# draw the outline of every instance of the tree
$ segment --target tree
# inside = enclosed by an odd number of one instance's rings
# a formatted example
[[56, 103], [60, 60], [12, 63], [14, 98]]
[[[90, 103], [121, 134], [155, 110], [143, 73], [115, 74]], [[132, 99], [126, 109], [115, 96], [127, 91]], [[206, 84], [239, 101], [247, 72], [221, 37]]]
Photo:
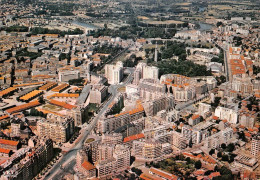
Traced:
[[211, 60], [211, 62], [220, 62], [220, 59], [216, 57], [213, 57]]
[[78, 78], [80, 79], [70, 79], [69, 82], [70, 85], [82, 85], [84, 80], [83, 78]]
[[129, 178], [129, 180], [135, 180], [136, 179], [135, 174], [131, 174]]
[[222, 152], [219, 151], [217, 154], [218, 159], [219, 158], [222, 157]]
[[210, 156], [211, 155], [215, 153], [215, 149], [211, 149], [209, 152]]
[[246, 142], [247, 141], [245, 136], [244, 132], [238, 132], [239, 138], [240, 140], [241, 138], [241, 140]]
[[235, 149], [235, 145], [232, 143], [230, 143], [227, 147], [227, 151], [230, 152], [231, 152]]
[[226, 144], [222, 143], [221, 146], [222, 149], [226, 149], [227, 145], [226, 147]]
[[253, 65], [253, 74], [258, 75], [256, 74], [260, 73], [260, 66], [257, 66]]
[[172, 86], [170, 86], [169, 91], [172, 95], [173, 93], [173, 91]]
[[210, 175], [213, 171], [212, 170], [208, 170], [203, 174], [207, 176]]
[[130, 164], [131, 164], [135, 161], [135, 157], [134, 156], [130, 156]]
[[228, 155], [225, 155], [225, 153], [222, 157], [222, 161], [228, 161], [229, 159]]
[[226, 82], [226, 77], [222, 75], [220, 77], [221, 84], [222, 83]]
[[219, 26], [223, 25], [223, 23], [219, 21], [220, 22], [217, 22], [216, 26], [219, 27]]
[[67, 58], [67, 54], [63, 53], [61, 53], [59, 57], [59, 60], [63, 60]]
[[146, 161], [145, 166], [150, 168], [152, 166], [147, 162]]
[[234, 161], [234, 157], [232, 156], [230, 156], [228, 162], [231, 163]]
[[188, 157], [184, 160], [187, 161], [188, 165], [191, 161], [190, 157]]
[[[226, 167], [224, 166], [222, 166], [219, 171], [221, 175], [231, 175], [231, 177], [232, 177], [232, 171]], [[232, 178], [230, 178], [232, 179], [234, 178]]]
[[139, 176], [142, 174], [142, 170], [141, 170], [137, 168], [134, 167], [130, 169], [134, 172]]
[[187, 55], [191, 55], [191, 52], [189, 48], [187, 51]]
[[189, 147], [192, 148], [192, 139], [190, 139], [189, 142]]
[[214, 103], [211, 103], [211, 106], [216, 107], [219, 105], [221, 98], [222, 97], [215, 97]]
[[202, 166], [202, 164], [200, 160], [199, 160], [195, 162], [195, 167], [196, 169], [200, 169]]

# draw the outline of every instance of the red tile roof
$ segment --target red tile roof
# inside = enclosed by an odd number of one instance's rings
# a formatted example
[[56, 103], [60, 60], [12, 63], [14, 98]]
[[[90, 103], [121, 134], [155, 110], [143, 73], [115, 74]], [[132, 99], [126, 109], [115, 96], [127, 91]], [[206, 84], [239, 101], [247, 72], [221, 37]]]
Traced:
[[9, 118], [9, 115], [4, 115], [0, 117], [0, 121], [1, 120]]
[[213, 179], [215, 177], [220, 176], [220, 173], [218, 172], [214, 172], [210, 174], [209, 177], [211, 179]]
[[211, 117], [215, 120], [218, 120], [220, 118], [216, 116]]
[[14, 107], [6, 110], [6, 112], [10, 114], [22, 111], [28, 109], [32, 108], [33, 107], [37, 106], [41, 104], [38, 100], [34, 100], [36, 101], [33, 101], [29, 103]]
[[19, 142], [18, 141], [14, 141], [10, 140], [0, 139], [0, 144], [4, 144], [8, 145], [17, 146]]
[[198, 176], [199, 175], [204, 175], [205, 174], [205, 170], [198, 170], [194, 172], [194, 175]]
[[182, 154], [185, 156], [187, 156], [192, 158], [196, 158], [197, 157], [189, 153], [183, 152]]
[[49, 97], [63, 97], [74, 98], [78, 98], [79, 96], [79, 94], [75, 94], [63, 93], [56, 93], [51, 96]]
[[143, 133], [139, 134], [138, 134], [126, 137], [127, 138], [124, 138], [123, 142], [125, 143], [131, 141], [143, 138], [145, 137]]
[[0, 91], [0, 95], [1, 97], [8, 94], [9, 93], [10, 93], [17, 90], [17, 88], [11, 87], [9, 88], [8, 88], [2, 91]]
[[141, 112], [145, 111], [144, 110], [143, 106], [140, 104], [138, 104], [135, 109], [129, 110], [131, 111], [126, 111], [115, 115], [115, 117], [117, 117], [127, 114], [131, 115]]
[[198, 119], [200, 116], [201, 115], [195, 114], [192, 116], [192, 120]]
[[7, 149], [0, 148], [0, 153], [9, 154], [11, 150]]
[[158, 180], [154, 177], [153, 177], [150, 175], [142, 173], [140, 176], [141, 179], [146, 180]]
[[251, 137], [251, 134], [247, 132], [245, 132], [245, 136], [247, 137]]
[[55, 82], [47, 82], [47, 83], [40, 87], [39, 90], [48, 90], [53, 87], [57, 85], [57, 83]]
[[89, 162], [85, 160], [83, 160], [85, 161], [81, 164], [83, 168], [89, 171], [90, 170], [95, 169], [95, 166], [93, 165]]
[[177, 180], [178, 178], [178, 177], [174, 175], [163, 171], [159, 169], [154, 168], [150, 168], [150, 171], [155, 174], [168, 180]]
[[76, 106], [69, 104], [68, 103], [55, 100], [50, 100], [50, 103], [64, 108], [66, 109], [70, 109], [70, 110], [76, 107]]

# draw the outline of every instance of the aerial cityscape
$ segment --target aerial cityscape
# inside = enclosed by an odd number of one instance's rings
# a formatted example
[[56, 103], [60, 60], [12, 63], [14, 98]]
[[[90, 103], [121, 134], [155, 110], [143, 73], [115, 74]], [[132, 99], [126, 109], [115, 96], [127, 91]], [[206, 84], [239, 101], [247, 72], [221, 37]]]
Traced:
[[260, 0], [0, 0], [0, 180], [228, 180], [260, 180], [260, 19]]

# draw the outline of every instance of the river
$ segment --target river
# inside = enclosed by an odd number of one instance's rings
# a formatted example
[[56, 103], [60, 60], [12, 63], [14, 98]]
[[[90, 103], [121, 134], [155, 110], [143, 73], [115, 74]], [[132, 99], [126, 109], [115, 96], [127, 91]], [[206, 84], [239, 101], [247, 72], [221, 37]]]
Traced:
[[83, 22], [81, 22], [77, 20], [73, 21], [70, 23], [74, 24], [87, 28], [89, 30], [94, 30], [100, 28], [96, 26], [95, 25]]
[[197, 30], [203, 31], [207, 31], [212, 29], [213, 27], [213, 25], [205, 23], [200, 22], [198, 23], [200, 26], [201, 27]]

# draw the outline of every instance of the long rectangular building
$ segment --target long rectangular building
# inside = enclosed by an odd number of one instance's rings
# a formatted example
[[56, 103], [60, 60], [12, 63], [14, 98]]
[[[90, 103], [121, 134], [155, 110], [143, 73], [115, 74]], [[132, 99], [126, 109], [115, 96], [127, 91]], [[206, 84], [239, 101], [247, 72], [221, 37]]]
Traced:
[[144, 116], [144, 109], [142, 105], [138, 104], [136, 108], [130, 111], [126, 111], [108, 118], [104, 118], [98, 121], [98, 131], [101, 133], [110, 132], [115, 130], [125, 125], [130, 123], [135, 120], [139, 119]]

